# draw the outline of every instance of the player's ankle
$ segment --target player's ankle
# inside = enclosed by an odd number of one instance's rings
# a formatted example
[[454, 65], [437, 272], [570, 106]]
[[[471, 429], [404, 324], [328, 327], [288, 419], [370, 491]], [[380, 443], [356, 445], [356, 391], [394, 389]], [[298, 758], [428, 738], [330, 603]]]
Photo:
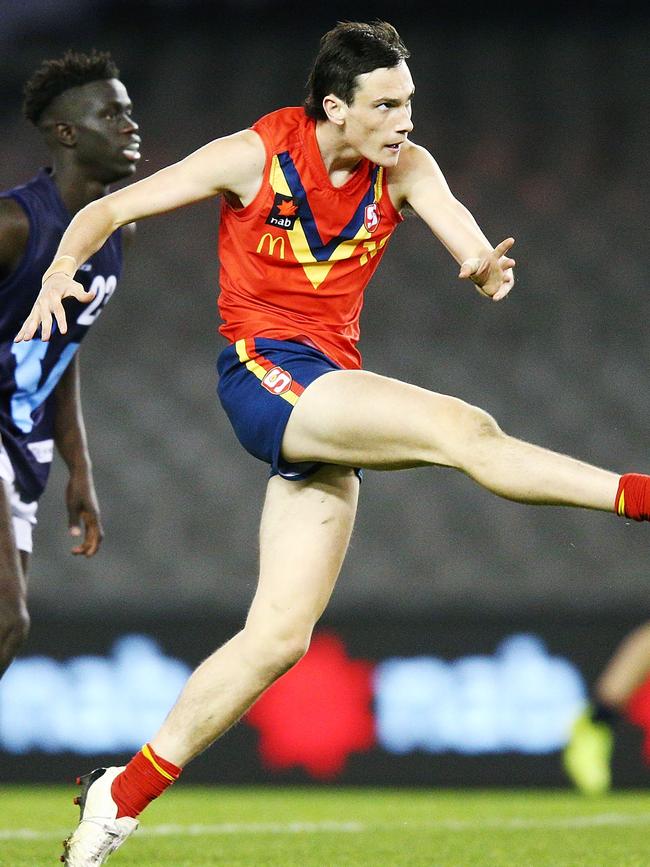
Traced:
[[636, 473], [628, 473], [620, 477], [614, 506], [614, 510], [618, 515], [638, 521], [650, 521], [650, 476]]
[[157, 754], [150, 745], [146, 744], [131, 760], [126, 766], [123, 772], [116, 777], [112, 784], [111, 795], [117, 806], [117, 818], [128, 816], [134, 818], [153, 800], [161, 795], [180, 775], [182, 769]]

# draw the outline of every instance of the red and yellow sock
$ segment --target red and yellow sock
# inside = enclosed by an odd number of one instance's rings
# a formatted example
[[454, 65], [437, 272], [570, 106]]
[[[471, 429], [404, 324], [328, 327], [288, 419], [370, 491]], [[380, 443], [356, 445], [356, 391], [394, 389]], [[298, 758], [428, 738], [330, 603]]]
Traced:
[[111, 794], [118, 807], [117, 818], [125, 816], [136, 817], [153, 800], [163, 793], [180, 775], [182, 769], [157, 755], [150, 744], [146, 744], [129, 762], [122, 773], [115, 777], [111, 789]]
[[629, 518], [638, 521], [650, 521], [650, 476], [640, 474], [630, 473], [624, 475], [620, 478], [614, 506], [616, 513], [620, 516]]

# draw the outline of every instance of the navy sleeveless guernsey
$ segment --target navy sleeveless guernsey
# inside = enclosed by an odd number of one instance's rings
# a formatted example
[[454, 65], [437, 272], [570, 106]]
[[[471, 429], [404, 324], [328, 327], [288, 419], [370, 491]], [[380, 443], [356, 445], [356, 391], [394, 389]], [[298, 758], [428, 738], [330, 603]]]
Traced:
[[23, 208], [29, 220], [29, 237], [23, 257], [15, 271], [0, 284], [0, 436], [15, 473], [15, 488], [25, 502], [37, 501], [46, 485], [53, 454], [55, 403], [53, 391], [88, 330], [114, 292], [122, 267], [121, 232], [115, 232], [92, 258], [78, 270], [75, 279], [96, 293], [94, 300], [87, 305], [70, 298], [64, 302], [69, 331], [63, 336], [54, 325], [51, 341], [44, 342], [37, 338], [16, 344], [12, 342], [28, 315], [41, 287], [42, 276], [53, 260], [61, 238], [71, 219], [48, 169], [42, 169], [31, 181], [0, 194], [13, 199]]

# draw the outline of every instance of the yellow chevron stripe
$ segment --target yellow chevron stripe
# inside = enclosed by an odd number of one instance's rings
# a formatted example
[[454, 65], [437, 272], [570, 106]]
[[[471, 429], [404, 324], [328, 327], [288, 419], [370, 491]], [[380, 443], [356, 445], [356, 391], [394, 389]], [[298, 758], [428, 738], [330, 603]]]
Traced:
[[357, 233], [352, 239], [341, 242], [333, 252], [329, 259], [324, 261], [317, 261], [312, 255], [299, 218], [294, 225], [294, 231], [287, 233], [295, 256], [302, 266], [305, 274], [316, 291], [326, 279], [335, 262], [350, 258], [354, 253], [360, 241], [372, 237], [363, 224]]
[[[287, 231], [288, 238], [297, 261], [302, 265], [305, 274], [316, 290], [326, 279], [334, 263], [351, 257], [356, 249], [360, 240], [368, 239], [372, 236], [362, 224], [354, 238], [343, 242], [336, 248], [329, 259], [325, 261], [316, 260], [311, 251], [299, 218], [295, 221], [293, 229]], [[269, 177], [269, 182], [275, 192], [289, 197], [293, 195], [280, 165], [278, 158], [274, 155], [272, 161]], [[378, 175], [378, 182], [381, 174], [381, 169]]]
[[175, 778], [160, 766], [154, 758], [148, 745], [149, 744], [145, 744], [142, 749], [142, 753], [144, 756], [163, 777], [169, 781], [174, 782]]
[[625, 491], [623, 490], [620, 495], [618, 503], [618, 512], [619, 516], [625, 517]]

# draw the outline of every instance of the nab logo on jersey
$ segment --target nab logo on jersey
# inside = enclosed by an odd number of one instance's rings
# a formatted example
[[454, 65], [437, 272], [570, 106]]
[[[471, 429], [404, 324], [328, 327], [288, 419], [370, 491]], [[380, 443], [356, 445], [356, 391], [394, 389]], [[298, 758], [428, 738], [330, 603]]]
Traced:
[[366, 206], [364, 214], [364, 225], [368, 232], [373, 233], [378, 227], [381, 217], [377, 202], [374, 202]]
[[268, 391], [273, 394], [279, 396], [285, 393], [291, 388], [292, 382], [292, 375], [288, 372], [280, 367], [276, 366], [269, 370], [261, 381], [261, 385]]
[[271, 210], [265, 222], [270, 225], [275, 226], [289, 230], [293, 229], [295, 222], [299, 215], [299, 202], [294, 197], [276, 193], [274, 202]]

